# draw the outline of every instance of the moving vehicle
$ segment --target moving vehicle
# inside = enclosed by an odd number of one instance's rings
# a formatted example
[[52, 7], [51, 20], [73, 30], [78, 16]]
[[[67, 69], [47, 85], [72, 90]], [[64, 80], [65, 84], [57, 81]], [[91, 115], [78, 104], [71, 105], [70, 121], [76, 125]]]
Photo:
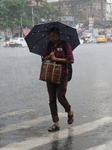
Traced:
[[14, 38], [16, 39], [11, 39], [9, 43], [9, 46], [12, 47], [22, 47], [27, 46], [27, 44], [24, 38]]
[[104, 36], [106, 35], [98, 35], [97, 38], [97, 43], [106, 43], [107, 41], [106, 37]]
[[88, 36], [85, 38], [86, 42], [87, 43], [91, 43], [92, 41], [91, 37], [89, 36]]
[[93, 36], [87, 36], [85, 40], [86, 40], [86, 43], [93, 43], [91, 42], [95, 43], [96, 42], [96, 38]]

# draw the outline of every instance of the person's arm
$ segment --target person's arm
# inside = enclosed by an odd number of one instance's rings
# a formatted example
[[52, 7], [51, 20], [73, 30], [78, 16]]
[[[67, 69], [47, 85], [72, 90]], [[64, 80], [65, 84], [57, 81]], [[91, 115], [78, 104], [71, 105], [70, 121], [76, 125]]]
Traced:
[[42, 58], [45, 60], [47, 60], [51, 59], [52, 56], [54, 56], [54, 52], [51, 52], [50, 54]]
[[69, 43], [67, 41], [66, 43], [66, 49], [67, 57], [65, 58], [59, 58], [55, 57], [55, 53], [53, 52], [52, 51], [51, 58], [52, 60], [57, 62], [66, 63], [71, 64], [69, 63], [74, 63], [74, 60], [71, 47]]
[[60, 62], [65, 63], [69, 63], [67, 64], [71, 63], [74, 63], [74, 60], [72, 59], [69, 60], [64, 58], [56, 58], [55, 55], [52, 55], [51, 57], [52, 61]]
[[49, 55], [42, 58], [45, 60], [48, 60], [52, 57]]

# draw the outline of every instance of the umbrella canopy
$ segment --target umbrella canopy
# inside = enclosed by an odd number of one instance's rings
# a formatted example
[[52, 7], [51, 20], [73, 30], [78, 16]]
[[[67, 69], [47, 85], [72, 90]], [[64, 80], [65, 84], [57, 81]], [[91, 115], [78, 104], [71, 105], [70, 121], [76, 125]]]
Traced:
[[59, 22], [52, 22], [48, 23], [35, 25], [29, 33], [25, 38], [26, 41], [29, 48], [30, 52], [43, 56], [46, 50], [47, 45], [50, 40], [49, 30], [54, 27], [59, 28], [60, 34], [60, 39], [69, 42], [72, 48], [73, 51], [79, 44], [80, 44], [78, 36], [76, 29], [75, 29], [71, 27], [66, 25]]

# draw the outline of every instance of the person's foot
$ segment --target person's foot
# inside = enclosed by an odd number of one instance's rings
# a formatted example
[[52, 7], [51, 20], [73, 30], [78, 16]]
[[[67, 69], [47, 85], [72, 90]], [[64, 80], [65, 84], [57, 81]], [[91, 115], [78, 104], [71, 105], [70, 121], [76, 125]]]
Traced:
[[73, 111], [71, 109], [68, 113], [68, 115], [72, 115], [73, 113]]
[[60, 129], [60, 127], [55, 124], [53, 126], [49, 127], [48, 131], [51, 132], [59, 131]]
[[74, 122], [74, 118], [73, 111], [71, 109], [68, 113], [68, 124], [72, 124]]

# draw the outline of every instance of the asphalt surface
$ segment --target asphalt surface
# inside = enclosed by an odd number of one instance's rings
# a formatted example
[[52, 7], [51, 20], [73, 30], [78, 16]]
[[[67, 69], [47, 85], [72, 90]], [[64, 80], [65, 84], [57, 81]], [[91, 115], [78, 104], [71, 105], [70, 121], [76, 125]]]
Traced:
[[13, 48], [7, 47], [0, 50], [0, 150], [112, 150], [112, 83], [112, 43], [104, 43], [100, 44], [94, 43], [89, 44], [83, 44], [76, 48], [73, 52], [75, 61], [73, 65], [73, 76], [72, 80], [68, 84], [67, 98], [71, 105], [74, 112], [75, 117], [74, 122], [71, 126], [67, 124], [67, 115], [64, 111], [63, 107], [58, 103], [58, 108], [60, 120], [60, 132], [50, 133], [46, 130], [53, 124], [51, 118], [49, 107], [48, 96], [45, 82], [39, 80], [40, 69], [41, 65], [41, 60], [40, 56], [34, 54], [29, 52], [28, 48]]

